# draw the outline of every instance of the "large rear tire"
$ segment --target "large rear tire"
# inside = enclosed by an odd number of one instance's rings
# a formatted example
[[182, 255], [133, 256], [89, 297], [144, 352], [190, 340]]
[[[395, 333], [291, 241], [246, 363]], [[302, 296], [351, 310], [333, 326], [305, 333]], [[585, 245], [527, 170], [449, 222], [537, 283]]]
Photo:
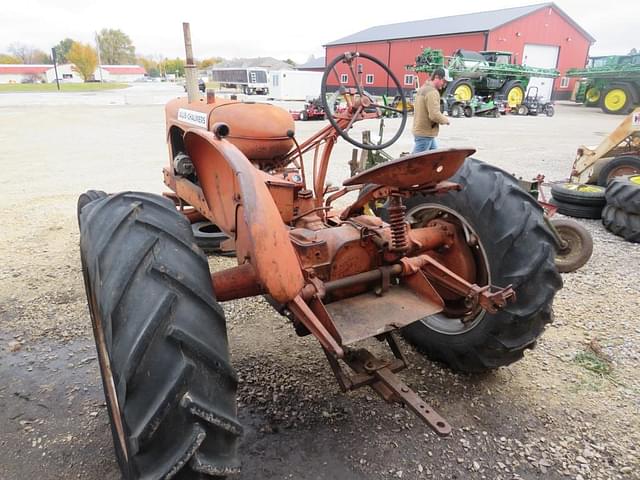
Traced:
[[224, 315], [213, 294], [206, 256], [195, 246], [190, 224], [169, 200], [152, 194], [125, 192], [94, 201], [82, 208], [80, 247], [85, 284], [117, 459], [125, 479], [196, 478], [221, 478], [239, 471], [237, 445], [242, 429], [236, 418], [237, 376], [230, 365]]
[[601, 106], [603, 112], [610, 114], [616, 114], [620, 115], [627, 114], [633, 104], [633, 98], [630, 90], [630, 86], [626, 84], [616, 84], [618, 85], [613, 85], [604, 90]]
[[516, 300], [494, 315], [479, 310], [473, 318], [462, 319], [441, 314], [425, 318], [406, 327], [403, 332], [406, 338], [432, 359], [444, 362], [457, 371], [480, 372], [510, 364], [522, 358], [524, 350], [533, 346], [547, 324], [552, 321], [552, 301], [557, 290], [561, 288], [562, 281], [554, 264], [555, 245], [552, 234], [545, 223], [543, 210], [530, 194], [520, 188], [516, 179], [502, 170], [469, 157], [451, 180], [463, 184], [463, 190], [442, 195], [416, 195], [406, 201], [409, 222], [416, 220], [415, 213], [423, 209], [428, 213], [441, 209], [458, 218], [478, 241], [471, 249], [478, 265], [478, 272], [483, 272], [482, 263], [486, 266], [486, 274], [478, 274], [477, 283], [483, 285], [487, 283], [501, 287], [512, 285], [516, 293]]
[[630, 242], [636, 243], [640, 243], [640, 215], [630, 213], [620, 208], [615, 207], [611, 205], [607, 205], [602, 212], [602, 221], [606, 229]]

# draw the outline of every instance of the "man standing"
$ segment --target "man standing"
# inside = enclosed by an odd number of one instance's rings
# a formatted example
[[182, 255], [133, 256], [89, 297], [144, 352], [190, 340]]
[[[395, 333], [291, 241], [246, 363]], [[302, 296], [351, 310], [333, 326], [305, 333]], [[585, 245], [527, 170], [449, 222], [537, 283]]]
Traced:
[[436, 68], [431, 75], [431, 81], [428, 81], [418, 90], [414, 104], [414, 115], [413, 132], [415, 140], [415, 145], [412, 153], [417, 153], [438, 148], [436, 140], [439, 130], [439, 125], [449, 125], [449, 121], [447, 117], [442, 114], [440, 110], [440, 96], [439, 91], [443, 88], [447, 81], [451, 81], [447, 70], [443, 68]]

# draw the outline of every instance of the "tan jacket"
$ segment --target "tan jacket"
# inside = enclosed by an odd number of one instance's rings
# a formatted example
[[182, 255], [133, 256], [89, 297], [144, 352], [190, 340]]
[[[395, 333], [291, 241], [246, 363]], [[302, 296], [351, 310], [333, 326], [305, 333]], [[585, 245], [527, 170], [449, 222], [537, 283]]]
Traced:
[[438, 91], [431, 82], [426, 82], [417, 92], [414, 104], [414, 119], [412, 132], [416, 136], [437, 137], [439, 130], [439, 125], [449, 123], [448, 119], [440, 112], [440, 95]]

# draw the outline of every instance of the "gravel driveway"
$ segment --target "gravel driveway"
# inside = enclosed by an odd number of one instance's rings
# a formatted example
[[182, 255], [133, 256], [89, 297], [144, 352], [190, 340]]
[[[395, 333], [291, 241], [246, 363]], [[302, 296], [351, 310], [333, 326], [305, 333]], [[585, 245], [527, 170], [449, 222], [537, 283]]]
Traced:
[[[629, 244], [605, 231], [599, 221], [580, 221], [594, 235], [594, 257], [581, 271], [563, 275], [564, 286], [555, 299], [555, 321], [523, 361], [480, 377], [454, 374], [402, 344], [413, 366], [400, 376], [443, 414], [455, 428], [450, 438], [438, 438], [408, 411], [385, 403], [368, 390], [341, 395], [316, 340], [297, 337], [286, 320], [275, 313], [261, 298], [225, 303], [233, 361], [240, 375], [239, 411], [246, 432], [241, 448], [243, 479], [625, 479], [640, 478], [640, 275], [640, 245]], [[87, 189], [162, 191], [161, 169], [167, 160], [162, 101], [177, 92], [143, 89], [127, 93], [140, 102], [113, 102], [98, 95], [93, 101], [32, 99], [0, 95], [0, 193], [0, 448], [0, 479], [120, 479], [115, 461], [80, 273], [75, 205], [77, 195]], [[526, 117], [455, 119], [441, 133], [442, 146], [475, 146], [478, 158], [528, 178], [542, 172], [552, 181], [567, 177], [577, 145], [598, 143], [621, 119], [572, 105], [558, 105], [556, 117]], [[351, 147], [340, 140], [329, 177], [336, 184], [347, 176]], [[411, 149], [412, 138], [408, 132], [388, 151], [395, 155]], [[304, 139], [324, 122], [297, 122], [298, 136]], [[234, 259], [212, 257], [211, 269], [230, 267]], [[389, 134], [397, 120], [386, 122]]]

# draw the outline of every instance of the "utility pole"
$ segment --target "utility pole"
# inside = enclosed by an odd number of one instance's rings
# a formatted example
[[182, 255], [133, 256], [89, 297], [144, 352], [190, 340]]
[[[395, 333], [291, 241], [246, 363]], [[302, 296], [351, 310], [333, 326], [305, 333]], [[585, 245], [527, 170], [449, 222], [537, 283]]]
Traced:
[[58, 75], [57, 66], [57, 53], [55, 47], [51, 49], [52, 53], [52, 58], [54, 66], [55, 77], [56, 77], [57, 90], [60, 91], [60, 87]]
[[102, 63], [101, 59], [100, 46], [99, 37], [96, 31], [95, 34], [95, 40], [97, 48], [98, 64], [99, 80], [101, 84], [103, 82], [102, 73]]

